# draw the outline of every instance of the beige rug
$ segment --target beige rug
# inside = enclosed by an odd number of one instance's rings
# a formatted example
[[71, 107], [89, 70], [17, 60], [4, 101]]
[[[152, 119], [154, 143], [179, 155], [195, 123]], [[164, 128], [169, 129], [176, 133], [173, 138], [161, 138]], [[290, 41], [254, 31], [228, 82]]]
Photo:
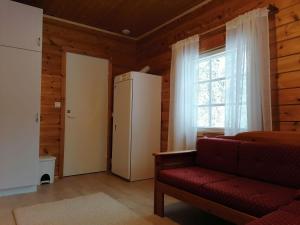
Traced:
[[55, 202], [40, 204], [22, 208], [18, 208], [13, 211], [17, 225], [148, 225], [152, 224], [143, 219], [128, 208], [104, 193], [98, 193], [92, 195], [84, 196]]

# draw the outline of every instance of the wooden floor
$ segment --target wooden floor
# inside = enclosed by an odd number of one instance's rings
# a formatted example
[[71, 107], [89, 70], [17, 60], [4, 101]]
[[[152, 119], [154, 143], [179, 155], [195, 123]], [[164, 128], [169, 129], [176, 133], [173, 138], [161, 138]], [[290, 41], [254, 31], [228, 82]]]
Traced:
[[160, 218], [153, 215], [153, 180], [148, 180], [136, 182], [127, 182], [115, 176], [105, 173], [97, 173], [85, 175], [68, 177], [56, 181], [54, 184], [39, 186], [38, 191], [35, 193], [26, 194], [4, 197], [0, 197], [0, 225], [15, 225], [14, 219], [12, 213], [12, 209], [19, 207], [33, 205], [33, 204], [56, 201], [61, 199], [77, 197], [77, 196], [100, 192], [104, 192], [128, 207], [149, 221], [156, 225], [172, 225], [176, 224], [189, 225], [228, 225], [231, 224], [212, 216], [204, 213], [193, 207], [168, 197], [166, 199], [166, 218]]

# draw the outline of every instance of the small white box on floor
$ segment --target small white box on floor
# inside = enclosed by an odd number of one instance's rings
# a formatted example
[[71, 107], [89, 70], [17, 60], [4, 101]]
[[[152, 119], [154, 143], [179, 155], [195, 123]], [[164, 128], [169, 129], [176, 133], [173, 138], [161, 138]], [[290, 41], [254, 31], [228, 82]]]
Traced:
[[55, 162], [56, 158], [52, 156], [47, 155], [45, 156], [40, 156], [39, 161], [39, 184], [53, 183], [54, 182], [54, 178]]

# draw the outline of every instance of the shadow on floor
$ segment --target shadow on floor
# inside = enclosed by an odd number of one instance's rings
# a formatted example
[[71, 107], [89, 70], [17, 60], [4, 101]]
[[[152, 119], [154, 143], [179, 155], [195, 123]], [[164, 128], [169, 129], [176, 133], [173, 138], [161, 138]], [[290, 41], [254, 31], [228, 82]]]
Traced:
[[217, 217], [201, 211], [199, 209], [192, 206], [184, 203], [182, 202], [177, 202], [179, 203], [168, 204], [165, 208], [165, 216], [169, 218], [173, 221], [181, 225], [234, 225], [231, 223], [223, 220]]

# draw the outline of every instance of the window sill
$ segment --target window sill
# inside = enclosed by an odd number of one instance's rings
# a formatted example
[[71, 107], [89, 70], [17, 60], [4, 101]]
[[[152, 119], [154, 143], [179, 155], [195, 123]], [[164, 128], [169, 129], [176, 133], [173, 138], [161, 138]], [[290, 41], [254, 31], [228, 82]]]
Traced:
[[205, 129], [205, 128], [203, 129], [198, 129], [197, 136], [197, 137], [201, 138], [199, 137], [214, 137], [222, 135], [224, 135], [224, 129], [220, 128], [209, 128]]

